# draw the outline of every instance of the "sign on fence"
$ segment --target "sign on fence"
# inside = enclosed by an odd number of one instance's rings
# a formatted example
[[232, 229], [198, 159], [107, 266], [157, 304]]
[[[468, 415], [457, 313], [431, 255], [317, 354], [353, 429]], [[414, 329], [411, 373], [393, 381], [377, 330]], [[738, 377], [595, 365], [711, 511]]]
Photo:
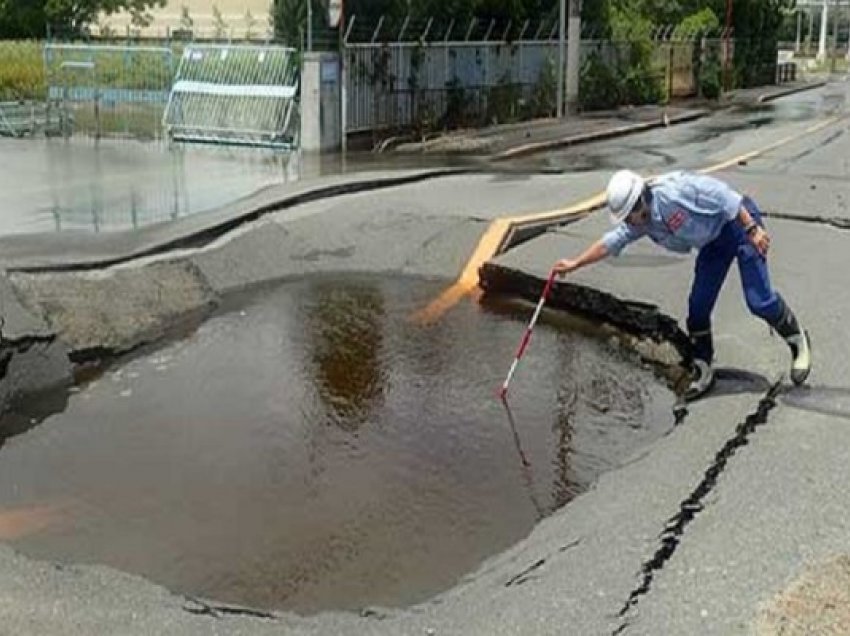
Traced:
[[330, 28], [337, 28], [340, 24], [343, 12], [343, 0], [329, 0], [328, 5], [328, 20]]

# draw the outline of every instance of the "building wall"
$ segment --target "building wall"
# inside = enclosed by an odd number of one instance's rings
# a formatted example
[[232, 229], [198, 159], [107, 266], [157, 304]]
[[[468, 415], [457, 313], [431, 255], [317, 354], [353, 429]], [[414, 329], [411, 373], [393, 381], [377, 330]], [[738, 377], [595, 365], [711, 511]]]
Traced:
[[131, 25], [130, 16], [124, 12], [102, 17], [98, 25], [92, 30], [97, 34], [102, 34], [104, 26], [117, 35], [126, 35], [128, 28], [133, 30], [133, 35], [140, 35], [144, 37], [168, 37], [173, 31], [183, 28], [181, 21], [183, 7], [188, 8], [188, 14], [193, 22], [192, 28], [195, 38], [211, 38], [216, 36], [216, 23], [214, 17], [213, 7], [217, 7], [226, 25], [224, 36], [236, 39], [244, 39], [248, 26], [247, 12], [249, 9], [254, 23], [251, 29], [252, 39], [265, 39], [271, 32], [270, 18], [271, 0], [168, 0], [165, 7], [155, 9], [149, 12], [154, 18], [150, 26], [140, 30]]

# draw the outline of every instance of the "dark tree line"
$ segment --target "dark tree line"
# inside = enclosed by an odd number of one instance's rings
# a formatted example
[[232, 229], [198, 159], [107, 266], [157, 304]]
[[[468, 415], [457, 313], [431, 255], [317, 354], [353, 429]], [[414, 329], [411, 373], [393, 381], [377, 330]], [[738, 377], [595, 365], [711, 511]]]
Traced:
[[[129, 10], [138, 22], [143, 23], [150, 8], [165, 5], [166, 0], [0, 0], [0, 38], [37, 38], [46, 36], [51, 31], [65, 35], [79, 34], [98, 19], [98, 14]], [[377, 21], [380, 16], [400, 18], [406, 16], [460, 21], [474, 17], [502, 22], [540, 19], [557, 15], [559, 0], [347, 0], [345, 6], [347, 15], [356, 14], [363, 22]], [[701, 11], [709, 9], [721, 24], [725, 24], [727, 0], [583, 0], [582, 15], [584, 23], [598, 33], [610, 34], [616, 19], [628, 21], [648, 21], [655, 25], [676, 24]], [[761, 41], [766, 51], [774, 46], [776, 35], [794, 4], [794, 0], [734, 0], [733, 24], [736, 38]], [[276, 21], [281, 24], [280, 33], [298, 33], [306, 18], [306, 2], [313, 1], [314, 20], [320, 20], [328, 0], [274, 0]]]
[[112, 13], [122, 10], [128, 10], [137, 22], [144, 23], [148, 18], [147, 12], [150, 8], [165, 5], [167, 0], [0, 0], [0, 39], [43, 38], [51, 32], [66, 35], [82, 34], [87, 27], [96, 22], [101, 13]]

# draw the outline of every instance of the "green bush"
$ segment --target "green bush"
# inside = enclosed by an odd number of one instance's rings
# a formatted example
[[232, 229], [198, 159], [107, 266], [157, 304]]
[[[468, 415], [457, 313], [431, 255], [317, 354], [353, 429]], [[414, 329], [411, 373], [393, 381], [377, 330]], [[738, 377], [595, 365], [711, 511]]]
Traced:
[[487, 112], [486, 117], [487, 123], [494, 124], [513, 122], [518, 120], [522, 92], [520, 84], [512, 83], [509, 72], [504, 74], [500, 79], [498, 84], [490, 88], [487, 103]]
[[673, 35], [674, 39], [691, 37], [716, 31], [720, 26], [720, 21], [714, 12], [709, 8], [704, 8], [699, 11], [684, 18], [675, 29]]
[[582, 110], [597, 110], [614, 108], [621, 103], [621, 91], [620, 80], [616, 73], [602, 59], [598, 52], [592, 52], [582, 67], [580, 75], [579, 99]]
[[556, 62], [549, 56], [542, 66], [539, 73], [537, 81], [533, 89], [527, 108], [527, 116], [531, 118], [546, 117], [552, 116], [556, 109], [557, 91]]
[[607, 64], [599, 52], [591, 53], [582, 67], [580, 77], [580, 103], [583, 110], [598, 110], [611, 109], [624, 104], [638, 105], [650, 103], [658, 103], [663, 97], [663, 75], [652, 66], [648, 57], [641, 48], [633, 43], [626, 43], [617, 53], [613, 61]]
[[467, 120], [467, 98], [466, 93], [459, 80], [456, 77], [446, 83], [447, 95], [447, 104], [445, 114], [441, 123], [443, 128], [451, 129], [465, 125]]
[[662, 101], [663, 93], [660, 74], [651, 68], [641, 67], [624, 69], [621, 73], [621, 89], [623, 97], [623, 103], [633, 105], [653, 104]]
[[699, 84], [699, 91], [702, 96], [708, 99], [718, 99], [722, 91], [722, 79], [721, 75], [722, 71], [719, 58], [715, 52], [711, 51], [707, 55], [700, 68], [698, 80]]

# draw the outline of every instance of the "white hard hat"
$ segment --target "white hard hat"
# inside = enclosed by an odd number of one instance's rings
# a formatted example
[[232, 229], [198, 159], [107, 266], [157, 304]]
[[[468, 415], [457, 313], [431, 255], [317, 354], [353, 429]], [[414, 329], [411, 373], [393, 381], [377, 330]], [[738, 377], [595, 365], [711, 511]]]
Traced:
[[612, 176], [607, 187], [607, 203], [610, 210], [612, 223], [616, 224], [622, 222], [634, 208], [645, 187], [645, 181], [639, 174], [629, 170], [620, 170]]

